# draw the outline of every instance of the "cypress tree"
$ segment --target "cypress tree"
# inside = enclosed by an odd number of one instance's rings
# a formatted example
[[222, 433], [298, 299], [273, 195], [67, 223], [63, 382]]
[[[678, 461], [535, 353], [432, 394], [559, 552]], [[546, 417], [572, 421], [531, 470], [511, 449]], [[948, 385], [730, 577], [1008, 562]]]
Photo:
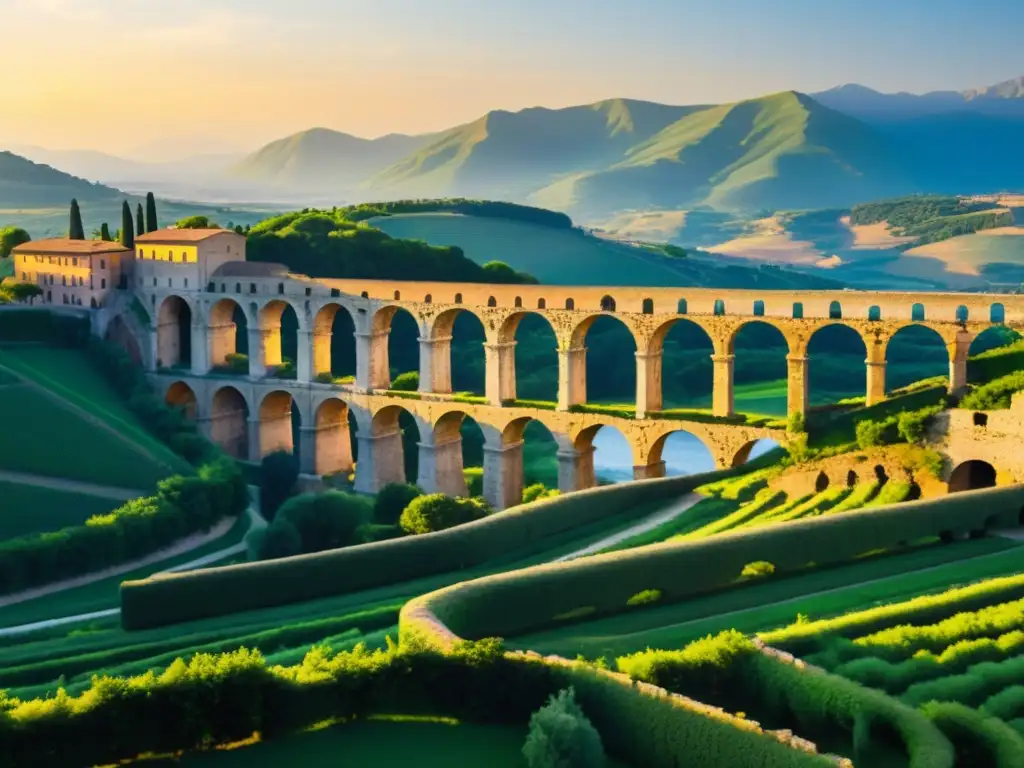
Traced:
[[155, 198], [152, 192], [148, 192], [146, 198], [146, 232], [152, 232], [158, 229], [157, 216]]
[[78, 203], [76, 199], [72, 199], [70, 208], [69, 239], [78, 240], [85, 240], [85, 235], [81, 215]]
[[129, 203], [125, 199], [122, 206], [122, 221], [119, 239], [120, 244], [127, 248], [134, 248], [134, 224]]
[[135, 233], [137, 237], [145, 234], [145, 224], [143, 208], [141, 202], [137, 204], [136, 215], [136, 229]]
[[100, 239], [107, 242], [112, 241], [110, 233], [108, 224], [104, 221], [101, 226], [100, 235]]

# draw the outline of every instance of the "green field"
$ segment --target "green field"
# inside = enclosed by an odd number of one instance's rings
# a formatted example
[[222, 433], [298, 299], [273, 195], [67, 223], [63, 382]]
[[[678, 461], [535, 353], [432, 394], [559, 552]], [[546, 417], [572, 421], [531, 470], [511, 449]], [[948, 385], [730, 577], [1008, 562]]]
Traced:
[[372, 768], [446, 768], [450, 766], [486, 766], [496, 768], [525, 768], [526, 763], [520, 751], [526, 736], [526, 727], [459, 723], [438, 718], [429, 719], [396, 717], [376, 719], [323, 729], [237, 749], [185, 756], [181, 764], [190, 768], [274, 768], [287, 765], [301, 765], [307, 768], [333, 768], [344, 765]]
[[0, 481], [0, 537], [0, 541], [28, 534], [59, 530], [65, 527], [81, 524], [91, 516], [108, 512], [120, 505], [117, 500], [49, 488]]
[[404, 214], [371, 219], [369, 223], [396, 238], [423, 240], [434, 245], [457, 245], [471, 259], [481, 264], [494, 260], [506, 262], [517, 270], [528, 272], [545, 284], [570, 285], [591, 282], [594, 275], [609, 285], [684, 285], [681, 275], [669, 266], [653, 261], [638, 249], [586, 236], [575, 230], [558, 230], [525, 222], [441, 213], [437, 214]]
[[[0, 394], [0, 418], [5, 426], [0, 442], [0, 468], [15, 471], [129, 489], [146, 490], [154, 487], [158, 480], [172, 473], [191, 471], [187, 463], [150, 435], [79, 351], [9, 346], [3, 353], [3, 364], [21, 376], [45, 389], [56, 398], [28, 385], [5, 387]], [[110, 429], [105, 429], [93, 422], [94, 417]]]

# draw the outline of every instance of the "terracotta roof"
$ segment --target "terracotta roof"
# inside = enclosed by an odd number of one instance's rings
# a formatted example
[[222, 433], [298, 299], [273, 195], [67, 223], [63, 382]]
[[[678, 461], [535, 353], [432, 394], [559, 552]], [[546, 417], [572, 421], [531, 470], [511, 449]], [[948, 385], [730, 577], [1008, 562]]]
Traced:
[[203, 229], [181, 229], [165, 228], [134, 237], [136, 243], [175, 243], [198, 242], [222, 234], [230, 234], [241, 237], [231, 230], [211, 228]]
[[50, 238], [29, 242], [16, 246], [12, 253], [60, 255], [68, 254], [83, 255], [117, 252], [131, 252], [131, 249], [126, 248], [117, 242], [97, 240], [75, 240], [67, 238]]

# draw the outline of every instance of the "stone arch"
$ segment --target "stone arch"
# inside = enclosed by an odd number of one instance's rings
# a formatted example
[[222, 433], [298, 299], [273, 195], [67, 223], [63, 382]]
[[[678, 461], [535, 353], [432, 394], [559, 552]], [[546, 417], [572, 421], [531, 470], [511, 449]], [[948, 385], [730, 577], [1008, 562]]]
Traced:
[[494, 436], [485, 432], [485, 437], [490, 437], [491, 447], [485, 446], [484, 467], [484, 496], [498, 509], [521, 502], [523, 487], [540, 482], [550, 489], [559, 487], [557, 463], [558, 442], [548, 425], [543, 421], [543, 414], [514, 418], [502, 427], [500, 435]]
[[211, 400], [210, 423], [210, 439], [230, 456], [240, 460], [260, 460], [258, 455], [250, 455], [249, 424], [250, 406], [244, 395], [235, 387], [228, 385], [215, 390]]
[[342, 304], [333, 302], [322, 306], [313, 318], [313, 330], [311, 335], [312, 349], [312, 373], [314, 377], [325, 377], [332, 378], [356, 373], [355, 320], [350, 310]]
[[[248, 318], [246, 313], [241, 304], [230, 298], [222, 298], [211, 306], [208, 315], [208, 342], [211, 368], [224, 367], [229, 365], [231, 356], [240, 353], [238, 319], [247, 322]], [[245, 348], [248, 349], [248, 340], [245, 338]]]
[[[768, 321], [757, 319], [742, 322], [731, 331], [725, 342], [725, 354], [734, 356], [733, 385], [746, 386], [784, 380], [788, 374], [787, 359], [791, 351], [789, 339], [779, 327]], [[780, 415], [787, 412], [787, 403], [759, 399], [750, 401], [753, 407], [738, 409]], [[737, 395], [742, 398], [745, 391], [741, 389]]]
[[1005, 306], [1001, 303], [997, 302], [990, 305], [990, 317], [989, 319], [991, 323], [1000, 324], [1005, 323]]
[[956, 466], [951, 473], [948, 485], [949, 492], [953, 493], [983, 488], [994, 487], [997, 483], [997, 476], [996, 469], [989, 462], [981, 460], [967, 460]]
[[620, 402], [631, 402], [635, 398], [636, 386], [636, 374], [635, 353], [640, 346], [634, 330], [619, 315], [603, 314], [587, 316], [576, 325], [570, 337], [570, 355], [576, 356], [570, 360], [570, 386], [573, 390], [568, 405], [587, 403], [590, 399]]
[[192, 307], [186, 299], [176, 295], [169, 295], [161, 302], [157, 314], [157, 367], [169, 368], [180, 366], [187, 366], [191, 364], [191, 345]]
[[745, 443], [733, 456], [730, 463], [730, 467], [738, 467], [770, 451], [780, 447], [780, 442], [769, 438], [759, 438]]
[[714, 453], [702, 437], [694, 432], [684, 428], [669, 430], [661, 435], [653, 442], [647, 455], [646, 466], [641, 472], [639, 463], [636, 473], [639, 479], [640, 475], [646, 478], [674, 475], [687, 475], [710, 471], [716, 468]]
[[870, 305], [868, 312], [868, 320], [873, 322], [882, 320], [882, 311], [880, 306], [876, 305]]
[[990, 325], [973, 337], [968, 350], [969, 357], [1016, 341], [1021, 337], [1016, 332], [1004, 326], [998, 325]]
[[[595, 455], [600, 449], [594, 443], [599, 433], [608, 426], [607, 435], [618, 435], [620, 439], [610, 438], [621, 445], [624, 441], [629, 449], [630, 461], [634, 467], [639, 464], [636, 449], [616, 427], [598, 422], [578, 431], [572, 438], [572, 448], [576, 455], [571, 480], [560, 476], [560, 487], [567, 487], [573, 490], [580, 490], [596, 486], [598, 484], [596, 472]], [[620, 466], [625, 457], [619, 456]], [[627, 479], [624, 473], [620, 479]], [[618, 467], [623, 473], [625, 468]]]
[[329, 397], [319, 404], [314, 414], [313, 467], [313, 473], [318, 475], [349, 474], [353, 467], [353, 452], [351, 426], [352, 417], [347, 403], [339, 398]]
[[[526, 310], [514, 313], [506, 317], [499, 327], [496, 335], [498, 348], [498, 370], [488, 372], [489, 376], [497, 376], [499, 380], [497, 384], [502, 401], [520, 398], [553, 402], [558, 399], [558, 344], [557, 335], [549, 315], [543, 312]], [[509, 359], [508, 346], [513, 344], [510, 371], [508, 367]]]
[[917, 380], [948, 374], [950, 361], [946, 342], [940, 333], [933, 328], [923, 324], [912, 323], [902, 326], [887, 339], [884, 351], [886, 366], [886, 392], [905, 386]]
[[600, 309], [604, 312], [616, 312], [616, 303], [614, 298], [609, 295], [603, 295], [600, 301]]
[[829, 486], [829, 479], [827, 474], [823, 471], [820, 471], [815, 480], [815, 492], [820, 493], [826, 490]]
[[287, 390], [275, 390], [266, 394], [260, 402], [258, 413], [259, 427], [259, 453], [260, 458], [274, 452], [281, 451], [293, 453], [301, 461], [300, 450], [295, 438], [296, 427], [301, 427], [301, 416], [292, 396]]
[[924, 322], [926, 318], [925, 304], [917, 302], [912, 305], [911, 312], [911, 320], [914, 322]]
[[476, 394], [483, 394], [485, 389], [485, 362], [483, 346], [487, 339], [486, 326], [482, 318], [468, 307], [454, 307], [444, 311], [435, 318], [429, 330], [431, 360], [429, 373], [430, 381], [425, 381], [425, 366], [421, 365], [420, 378], [422, 391], [445, 393], [456, 391], [466, 391]]
[[371, 389], [387, 389], [395, 375], [410, 372], [420, 372], [420, 338], [425, 335], [421, 319], [406, 308], [395, 304], [386, 304], [377, 309], [370, 320], [369, 357], [369, 375]]
[[726, 354], [736, 354], [735, 343], [736, 339], [744, 329], [757, 328], [762, 328], [771, 332], [781, 340], [787, 355], [791, 351], [789, 341], [783, 331], [770, 322], [763, 320], [748, 320], [742, 322], [733, 329], [728, 335], [725, 346]]
[[838, 300], [833, 300], [829, 306], [829, 319], [841, 319], [843, 315], [842, 314], [842, 309], [841, 304]]
[[716, 351], [716, 344], [704, 324], [689, 318], [677, 316], [665, 320], [649, 337], [645, 351], [650, 358], [660, 358], [659, 374], [657, 378], [656, 401], [664, 407], [691, 406], [696, 407], [704, 405], [704, 401], [712, 394], [713, 376], [711, 357]]
[[[361, 480], [360, 486], [375, 491], [387, 484], [397, 482], [414, 482], [417, 477], [419, 464], [418, 446], [430, 425], [425, 425], [410, 411], [398, 405], [389, 404], [382, 407], [372, 414], [368, 431], [372, 446], [372, 456], [363, 457], [361, 452], [357, 470], [357, 480]], [[360, 478], [360, 473], [371, 473], [373, 478]]]
[[[480, 455], [470, 458], [470, 466], [483, 465], [482, 449], [488, 433], [467, 411], [457, 408], [443, 413], [432, 423], [430, 439], [422, 441], [421, 446], [418, 483], [427, 492], [439, 492], [451, 496], [470, 496], [466, 477], [467, 461], [467, 450], [480, 451]], [[468, 421], [476, 427], [482, 438], [477, 441], [479, 445], [467, 446], [464, 436]], [[492, 440], [497, 436], [495, 430], [488, 427]]]
[[[867, 375], [864, 362], [868, 355], [868, 347], [863, 336], [854, 328], [844, 323], [826, 321], [815, 329], [807, 341], [806, 352], [809, 359], [808, 368], [808, 400], [812, 406], [827, 404], [847, 397], [864, 395], [867, 390]], [[815, 359], [821, 360], [826, 355], [838, 358], [844, 362], [839, 367], [815, 365]], [[855, 378], [844, 372], [849, 369], [860, 370], [861, 374]]]
[[175, 381], [168, 388], [165, 394], [164, 402], [176, 409], [189, 421], [195, 421], [197, 417], [197, 398], [193, 389], [185, 381]]
[[[289, 302], [279, 299], [274, 299], [263, 305], [258, 312], [257, 320], [262, 340], [262, 364], [268, 371], [282, 367], [289, 360], [294, 364], [297, 359], [297, 354], [301, 324], [300, 314]], [[251, 350], [249, 354], [255, 354], [257, 350]]]
[[127, 353], [129, 357], [136, 365], [148, 368], [148, 362], [143, 353], [143, 348], [132, 329], [122, 317], [119, 315], [114, 317], [107, 327], [104, 337], [107, 341], [119, 346]]

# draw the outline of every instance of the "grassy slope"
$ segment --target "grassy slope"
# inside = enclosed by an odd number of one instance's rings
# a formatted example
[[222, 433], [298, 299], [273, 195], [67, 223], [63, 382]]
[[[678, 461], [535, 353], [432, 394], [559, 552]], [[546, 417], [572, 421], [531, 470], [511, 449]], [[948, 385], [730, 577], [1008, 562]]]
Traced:
[[93, 515], [108, 512], [120, 505], [118, 501], [100, 497], [35, 486], [4, 482], [0, 481], [0, 499], [4, 500], [0, 508], [0, 540], [33, 533], [58, 530], [65, 527], [80, 524]]

